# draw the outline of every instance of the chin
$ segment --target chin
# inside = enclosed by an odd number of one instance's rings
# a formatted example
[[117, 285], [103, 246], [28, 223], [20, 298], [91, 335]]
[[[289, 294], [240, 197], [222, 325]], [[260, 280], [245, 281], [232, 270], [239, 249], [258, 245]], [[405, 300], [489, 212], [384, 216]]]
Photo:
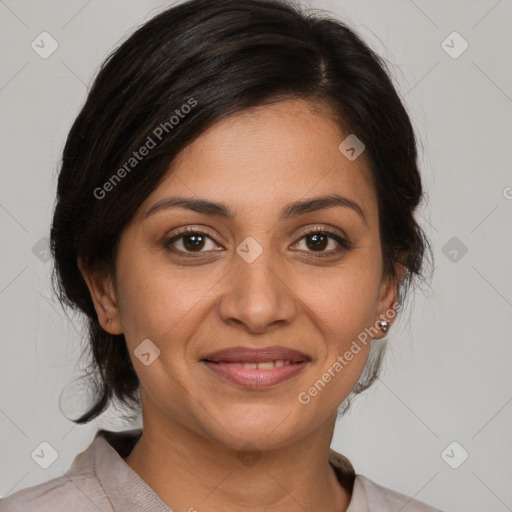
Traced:
[[248, 445], [254, 446], [261, 450], [282, 448], [305, 436], [304, 428], [305, 422], [298, 416], [302, 411], [273, 406], [249, 406], [245, 405], [241, 408], [224, 408], [220, 416], [215, 415], [216, 421], [209, 421], [210, 436], [217, 441], [230, 448], [239, 450]]

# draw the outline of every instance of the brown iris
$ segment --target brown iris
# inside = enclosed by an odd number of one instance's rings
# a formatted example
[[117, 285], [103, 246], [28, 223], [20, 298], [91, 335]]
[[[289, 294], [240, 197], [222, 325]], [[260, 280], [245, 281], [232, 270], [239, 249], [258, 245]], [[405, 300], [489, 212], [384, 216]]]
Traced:
[[201, 250], [204, 246], [205, 240], [205, 236], [201, 234], [191, 234], [183, 236], [183, 244], [186, 249], [192, 251]]
[[328, 242], [328, 236], [319, 233], [316, 233], [308, 235], [307, 236], [306, 238], [308, 247], [309, 248], [314, 250], [319, 249], [321, 250], [325, 248]]

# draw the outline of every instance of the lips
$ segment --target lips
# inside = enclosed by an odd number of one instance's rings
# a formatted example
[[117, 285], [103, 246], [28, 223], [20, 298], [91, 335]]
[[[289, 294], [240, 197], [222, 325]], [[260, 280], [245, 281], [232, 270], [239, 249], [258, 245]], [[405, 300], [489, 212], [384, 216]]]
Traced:
[[203, 356], [202, 361], [216, 376], [247, 389], [259, 389], [274, 386], [295, 376], [311, 362], [311, 358], [305, 354], [294, 349], [278, 346], [257, 349], [242, 347], [236, 347], [217, 351]]
[[243, 347], [237, 347], [220, 350], [206, 355], [202, 359], [207, 361], [219, 363], [221, 362], [242, 363], [263, 363], [271, 361], [288, 361], [291, 363], [295, 363], [312, 360], [305, 354], [296, 350], [280, 346], [272, 346], [258, 349]]

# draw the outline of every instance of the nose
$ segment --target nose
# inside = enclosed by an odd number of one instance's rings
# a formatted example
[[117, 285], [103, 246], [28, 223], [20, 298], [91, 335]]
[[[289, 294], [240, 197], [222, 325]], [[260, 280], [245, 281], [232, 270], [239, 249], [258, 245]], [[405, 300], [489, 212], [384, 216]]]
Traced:
[[293, 290], [290, 273], [285, 272], [285, 265], [279, 267], [279, 263], [270, 250], [264, 250], [253, 262], [248, 262], [238, 254], [234, 254], [233, 267], [223, 281], [222, 293], [218, 303], [219, 314], [223, 322], [246, 330], [251, 333], [261, 333], [291, 323], [299, 310], [297, 297]]

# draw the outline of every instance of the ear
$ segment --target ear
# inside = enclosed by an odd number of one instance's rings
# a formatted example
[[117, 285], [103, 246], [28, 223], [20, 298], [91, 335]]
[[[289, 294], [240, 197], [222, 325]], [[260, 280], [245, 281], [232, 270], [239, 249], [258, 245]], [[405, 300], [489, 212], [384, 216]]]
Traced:
[[92, 298], [99, 322], [103, 329], [109, 333], [115, 335], [123, 333], [115, 291], [112, 280], [112, 276], [101, 270], [86, 268], [80, 258], [77, 263], [81, 273], [87, 285]]
[[[398, 263], [395, 265], [396, 277], [394, 280], [391, 276], [387, 276], [382, 281], [378, 305], [379, 316], [375, 321], [386, 320], [391, 328], [391, 326], [397, 318], [398, 297], [399, 285], [402, 281], [403, 276], [406, 269], [404, 265]], [[386, 332], [379, 330], [379, 334], [375, 338], [379, 339], [385, 336]]]

